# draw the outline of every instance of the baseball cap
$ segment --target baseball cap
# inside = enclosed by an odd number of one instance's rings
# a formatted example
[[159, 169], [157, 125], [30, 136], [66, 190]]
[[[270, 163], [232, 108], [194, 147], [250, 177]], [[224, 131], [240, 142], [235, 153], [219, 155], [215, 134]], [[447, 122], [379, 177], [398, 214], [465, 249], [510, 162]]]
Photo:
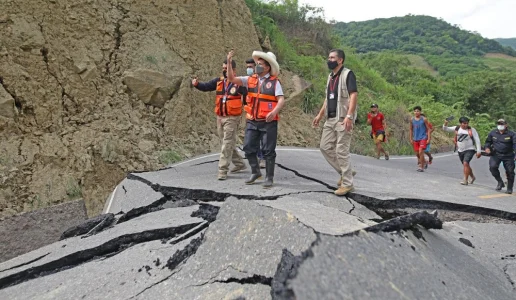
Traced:
[[375, 107], [378, 108], [378, 105], [373, 103], [372, 105], [371, 103], [371, 108]]
[[497, 124], [506, 125], [507, 124], [505, 120], [503, 119], [498, 119]]

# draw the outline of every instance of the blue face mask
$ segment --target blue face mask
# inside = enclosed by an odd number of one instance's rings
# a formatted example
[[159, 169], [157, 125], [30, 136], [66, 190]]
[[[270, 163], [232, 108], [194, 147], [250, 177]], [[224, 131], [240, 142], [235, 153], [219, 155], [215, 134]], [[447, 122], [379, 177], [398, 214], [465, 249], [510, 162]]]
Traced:
[[247, 75], [250, 76], [254, 74], [254, 69], [252, 68], [247, 68]]

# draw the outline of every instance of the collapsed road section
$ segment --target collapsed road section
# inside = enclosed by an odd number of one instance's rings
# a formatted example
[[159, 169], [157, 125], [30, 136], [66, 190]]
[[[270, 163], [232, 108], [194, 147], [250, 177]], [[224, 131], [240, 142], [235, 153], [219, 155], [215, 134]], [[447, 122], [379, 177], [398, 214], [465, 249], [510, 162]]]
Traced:
[[[70, 298], [79, 299], [97, 299], [105, 296], [114, 299], [290, 299], [423, 298], [432, 294], [441, 299], [510, 299], [515, 297], [514, 278], [516, 245], [510, 242], [516, 228], [514, 212], [443, 201], [402, 198], [390, 200], [382, 200], [356, 193], [345, 199], [334, 196], [328, 183], [283, 168], [297, 180], [296, 187], [279, 184], [273, 191], [257, 192], [261, 187], [232, 187], [224, 190], [219, 187], [193, 188], [175, 179], [176, 185], [153, 181], [147, 173], [129, 175], [120, 190], [127, 201], [140, 204], [120, 212], [112, 211], [68, 230], [61, 241], [0, 264], [0, 299]], [[141, 198], [141, 194], [153, 194], [152, 198]]]

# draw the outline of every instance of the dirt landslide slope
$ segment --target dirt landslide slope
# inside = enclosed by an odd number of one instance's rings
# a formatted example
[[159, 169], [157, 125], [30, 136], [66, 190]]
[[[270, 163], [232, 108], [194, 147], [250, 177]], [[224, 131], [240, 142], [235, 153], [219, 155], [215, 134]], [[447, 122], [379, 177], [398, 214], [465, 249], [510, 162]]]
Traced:
[[[158, 169], [161, 165], [159, 155], [171, 149], [183, 158], [218, 150], [213, 109], [213, 93], [201, 93], [190, 88], [190, 77], [195, 74], [202, 80], [210, 80], [220, 72], [221, 63], [230, 48], [236, 48], [239, 71], [243, 73], [243, 63], [253, 50], [260, 50], [260, 41], [251, 20], [251, 15], [243, 0], [140, 1], [132, 0], [83, 0], [0, 0], [0, 133], [0, 217], [82, 197], [86, 200], [89, 216], [99, 213], [106, 198], [117, 183], [130, 171]], [[315, 146], [318, 142], [318, 131], [310, 128], [311, 117], [299, 111], [299, 96], [283, 111], [280, 132], [280, 145]], [[300, 87], [298, 78], [284, 71], [281, 78], [288, 98]]]

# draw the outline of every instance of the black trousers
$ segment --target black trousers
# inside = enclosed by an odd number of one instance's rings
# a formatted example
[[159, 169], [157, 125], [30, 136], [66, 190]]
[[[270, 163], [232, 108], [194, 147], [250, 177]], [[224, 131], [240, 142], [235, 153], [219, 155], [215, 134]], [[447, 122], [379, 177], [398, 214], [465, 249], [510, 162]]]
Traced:
[[506, 156], [495, 155], [490, 157], [489, 165], [492, 176], [498, 181], [502, 181], [501, 177], [500, 176], [499, 167], [500, 163], [503, 163], [507, 176], [508, 182], [511, 186], [514, 181], [515, 175], [514, 169], [515, 169], [514, 155]]
[[261, 151], [264, 159], [276, 157], [276, 151], [278, 122], [274, 121], [270, 122], [260, 121], [247, 120], [245, 135], [244, 140], [244, 145], [243, 149], [246, 155], [246, 158], [252, 156], [256, 156], [261, 147]]

